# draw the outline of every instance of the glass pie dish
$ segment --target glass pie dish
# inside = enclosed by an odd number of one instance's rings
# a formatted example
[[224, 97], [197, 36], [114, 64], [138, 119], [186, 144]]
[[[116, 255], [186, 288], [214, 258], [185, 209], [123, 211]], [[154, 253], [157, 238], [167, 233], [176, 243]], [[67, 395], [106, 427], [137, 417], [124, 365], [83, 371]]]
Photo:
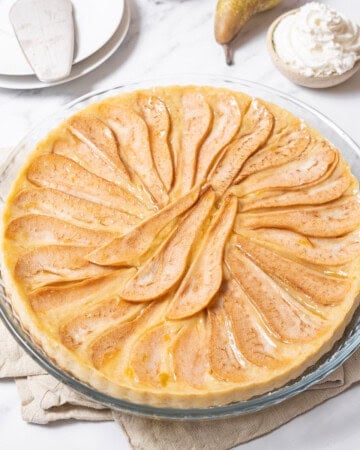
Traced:
[[[322, 379], [344, 362], [356, 349], [360, 342], [360, 317], [358, 311], [340, 341], [336, 343], [332, 350], [313, 366], [309, 368], [297, 379], [280, 388], [246, 401], [208, 408], [184, 409], [152, 407], [122, 400], [105, 394], [82, 382], [57, 366], [39, 347], [23, 329], [12, 310], [10, 301], [6, 297], [4, 285], [2, 288], [0, 304], [1, 314], [7, 326], [19, 342], [44, 369], [64, 383], [86, 396], [111, 408], [147, 416], [172, 419], [206, 419], [243, 414], [256, 411], [287, 399], [301, 392]], [[354, 175], [359, 178], [360, 165], [359, 160], [360, 156], [359, 149], [349, 137], [321, 114], [307, 106], [283, 94], [257, 84], [244, 81], [197, 76], [182, 76], [128, 84], [106, 91], [91, 93], [71, 103], [45, 121], [31, 132], [26, 137], [11, 153], [0, 174], [1, 183], [0, 192], [2, 203], [4, 203], [12, 183], [28, 155], [40, 139], [44, 137], [47, 133], [70, 115], [92, 103], [122, 93], [158, 85], [184, 85], [193, 84], [227, 88], [244, 92], [254, 97], [258, 97], [283, 107], [308, 123], [341, 150], [344, 157], [350, 165]]]

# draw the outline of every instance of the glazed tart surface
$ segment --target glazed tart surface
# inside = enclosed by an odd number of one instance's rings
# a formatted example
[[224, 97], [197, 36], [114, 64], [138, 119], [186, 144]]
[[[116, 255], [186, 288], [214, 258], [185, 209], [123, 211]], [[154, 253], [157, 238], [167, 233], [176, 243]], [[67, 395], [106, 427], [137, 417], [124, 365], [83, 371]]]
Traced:
[[277, 106], [235, 91], [212, 87], [177, 86], [130, 92], [91, 105], [64, 122], [36, 147], [15, 182], [4, 210], [2, 244], [2, 270], [11, 302], [23, 326], [58, 366], [105, 393], [135, 402], [170, 407], [206, 407], [244, 400], [285, 384], [314, 363], [339, 339], [357, 306], [360, 274], [360, 206], [357, 183], [339, 150], [295, 116]]

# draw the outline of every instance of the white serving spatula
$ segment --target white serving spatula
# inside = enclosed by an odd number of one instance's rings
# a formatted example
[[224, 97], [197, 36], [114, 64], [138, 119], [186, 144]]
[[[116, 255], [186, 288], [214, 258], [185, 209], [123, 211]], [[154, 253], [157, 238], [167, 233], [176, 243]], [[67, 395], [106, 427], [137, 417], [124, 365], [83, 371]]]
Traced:
[[72, 5], [70, 0], [18, 0], [12, 7], [9, 14], [9, 17], [20, 45], [24, 54], [39, 80], [49, 83], [65, 78], [70, 74], [73, 60], [74, 46], [74, 24], [72, 10]]

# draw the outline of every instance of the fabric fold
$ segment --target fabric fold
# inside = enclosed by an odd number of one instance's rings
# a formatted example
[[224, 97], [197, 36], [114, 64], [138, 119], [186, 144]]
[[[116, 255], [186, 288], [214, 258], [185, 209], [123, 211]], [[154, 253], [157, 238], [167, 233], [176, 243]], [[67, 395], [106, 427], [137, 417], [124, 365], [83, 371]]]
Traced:
[[[132, 447], [136, 450], [180, 450], [187, 448], [194, 450], [226, 450], [261, 436], [285, 424], [296, 417], [306, 412], [327, 400], [339, 394], [356, 382], [360, 381], [360, 349], [344, 365], [342, 369], [335, 371], [329, 379], [325, 379], [320, 385], [280, 404], [255, 413], [237, 417], [213, 421], [191, 422], [160, 421], [122, 414], [114, 412], [113, 416], [115, 420], [127, 434]], [[345, 375], [344, 382], [340, 378]], [[333, 387], [335, 382], [339, 387]]]

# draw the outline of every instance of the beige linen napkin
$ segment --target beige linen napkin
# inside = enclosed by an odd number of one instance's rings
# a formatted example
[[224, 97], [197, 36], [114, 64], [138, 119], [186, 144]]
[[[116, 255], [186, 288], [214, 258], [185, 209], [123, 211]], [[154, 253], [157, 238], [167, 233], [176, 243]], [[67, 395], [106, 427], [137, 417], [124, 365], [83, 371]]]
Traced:
[[349, 360], [320, 384], [299, 396], [260, 412], [240, 417], [208, 422], [177, 422], [146, 419], [109, 410], [91, 401], [68, 388], [46, 373], [24, 353], [0, 321], [0, 378], [15, 378], [21, 402], [22, 417], [27, 422], [43, 424], [58, 420], [71, 419], [96, 421], [115, 420], [126, 433], [131, 446], [137, 450], [181, 450], [185, 449], [200, 450], [224, 450], [262, 435], [278, 427], [346, 389], [356, 382], [360, 380], [360, 350]]

